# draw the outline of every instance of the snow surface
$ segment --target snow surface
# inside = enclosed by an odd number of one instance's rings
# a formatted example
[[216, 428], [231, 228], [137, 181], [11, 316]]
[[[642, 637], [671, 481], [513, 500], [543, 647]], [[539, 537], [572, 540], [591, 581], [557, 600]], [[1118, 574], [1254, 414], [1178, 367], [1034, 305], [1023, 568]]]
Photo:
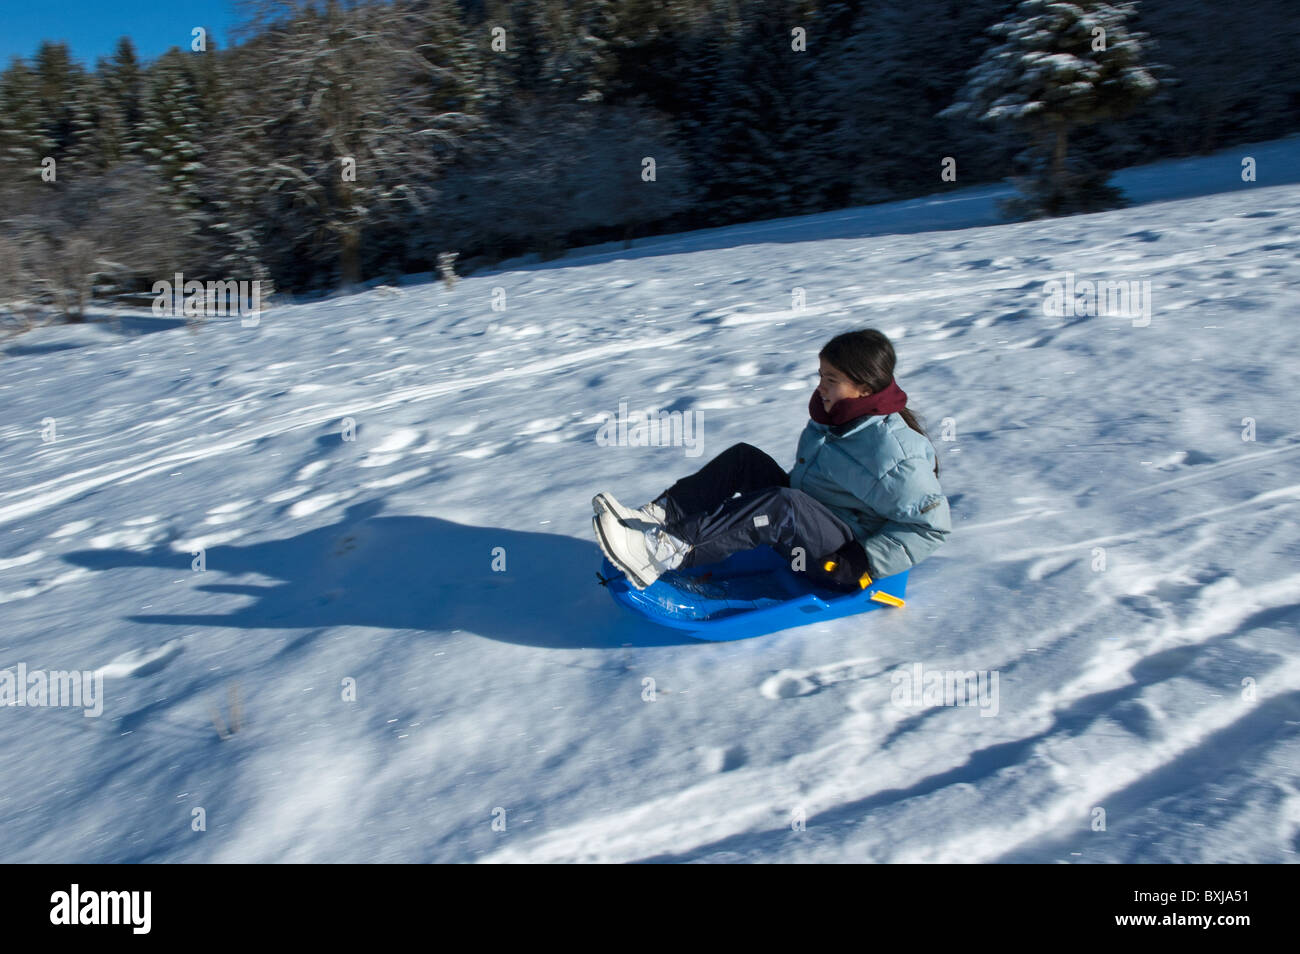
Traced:
[[[1292, 140], [1122, 174], [1134, 199], [1199, 196], [1054, 221], [994, 225], [996, 188], [586, 250], [550, 263], [517, 263], [457, 284], [413, 283], [274, 309], [253, 329], [226, 318], [189, 333], [175, 320], [125, 313], [78, 327], [44, 327], [0, 345], [0, 668], [98, 670], [106, 686], [102, 717], [71, 708], [12, 707], [0, 712], [0, 855], [5, 862], [464, 861], [1292, 862], [1300, 845], [1300, 478], [1298, 253], [1300, 143]], [[824, 340], [861, 325], [884, 329], [899, 349], [898, 380], [932, 432], [955, 521], [949, 543], [912, 573], [906, 605], [735, 643], [707, 644], [641, 623], [598, 587], [588, 501], [600, 489], [637, 505], [736, 441], [751, 441], [790, 465]], [[1043, 286], [1069, 271], [1079, 280], [1150, 280], [1154, 305], [1148, 326], [1117, 316], [1046, 317]], [[937, 669], [998, 673], [997, 715], [962, 706], [907, 708], [891, 702], [894, 672]], [[595, 434], [620, 403], [700, 414], [704, 456], [677, 447], [599, 446]], [[1239, 182], [1240, 157], [1259, 157], [1259, 183]], [[807, 309], [791, 312], [792, 289], [805, 289]], [[495, 288], [507, 293], [507, 311], [490, 310]]]

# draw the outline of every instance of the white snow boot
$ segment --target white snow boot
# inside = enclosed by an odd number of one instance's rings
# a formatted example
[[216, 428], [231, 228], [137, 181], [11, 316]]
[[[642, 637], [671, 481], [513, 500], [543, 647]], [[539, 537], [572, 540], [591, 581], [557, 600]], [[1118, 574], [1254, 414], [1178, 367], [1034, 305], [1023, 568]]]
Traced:
[[640, 590], [646, 589], [664, 573], [680, 566], [691, 547], [688, 543], [673, 536], [660, 526], [653, 526], [643, 530], [625, 525], [611, 510], [592, 517], [597, 539], [606, 557], [625, 574], [634, 587]]
[[629, 508], [621, 504], [609, 493], [601, 492], [592, 499], [593, 512], [598, 516], [605, 512], [610, 512], [621, 522], [634, 529], [644, 529], [663, 526], [666, 516], [664, 509], [652, 501], [635, 510]]

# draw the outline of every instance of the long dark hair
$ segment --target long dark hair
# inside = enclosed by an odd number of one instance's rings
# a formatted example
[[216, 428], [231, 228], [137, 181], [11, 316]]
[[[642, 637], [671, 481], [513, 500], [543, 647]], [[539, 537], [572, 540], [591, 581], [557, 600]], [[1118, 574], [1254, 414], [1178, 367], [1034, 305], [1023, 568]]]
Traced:
[[[895, 351], [887, 336], [875, 329], [863, 329], [838, 334], [820, 350], [819, 355], [861, 389], [866, 389], [874, 393], [886, 388], [893, 378], [896, 361]], [[908, 427], [928, 438], [927, 434], [912, 411], [906, 407], [898, 412]], [[937, 459], [934, 473], [939, 476]]]

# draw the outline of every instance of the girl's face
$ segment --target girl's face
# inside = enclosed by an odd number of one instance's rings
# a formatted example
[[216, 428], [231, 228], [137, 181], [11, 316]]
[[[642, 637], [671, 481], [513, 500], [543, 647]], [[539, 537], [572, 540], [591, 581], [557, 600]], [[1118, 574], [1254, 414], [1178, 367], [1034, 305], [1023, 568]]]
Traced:
[[870, 395], [872, 391], [860, 389], [841, 372], [823, 358], [820, 358], [820, 381], [817, 392], [823, 403], [824, 409], [828, 412], [835, 403], [841, 399], [863, 397]]

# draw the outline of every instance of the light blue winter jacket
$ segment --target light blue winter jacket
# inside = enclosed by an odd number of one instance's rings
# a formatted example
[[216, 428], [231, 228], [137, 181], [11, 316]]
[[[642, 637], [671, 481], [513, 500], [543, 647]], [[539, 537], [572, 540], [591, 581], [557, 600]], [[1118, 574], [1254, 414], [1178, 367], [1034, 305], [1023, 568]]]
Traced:
[[934, 552], [952, 530], [949, 506], [934, 471], [937, 456], [928, 438], [910, 428], [898, 413], [868, 416], [837, 428], [810, 420], [799, 438], [796, 464], [789, 475], [791, 487], [808, 493], [853, 528], [856, 537], [866, 552], [874, 575], [879, 578], [906, 570]]

